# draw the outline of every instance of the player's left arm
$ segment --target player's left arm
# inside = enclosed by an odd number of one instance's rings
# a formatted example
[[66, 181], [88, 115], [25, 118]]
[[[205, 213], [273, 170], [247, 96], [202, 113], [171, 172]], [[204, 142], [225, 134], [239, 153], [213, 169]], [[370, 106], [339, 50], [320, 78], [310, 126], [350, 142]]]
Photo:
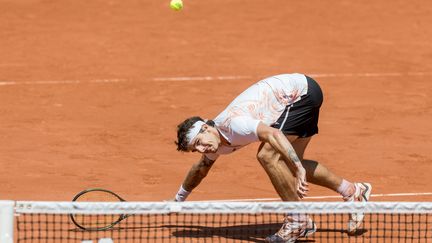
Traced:
[[216, 159], [210, 159], [204, 154], [203, 154], [199, 161], [194, 164], [193, 164], [180, 188], [175, 197], [175, 201], [182, 201], [186, 200], [187, 196], [191, 193], [194, 188], [196, 188], [207, 175], [209, 171], [214, 163]]
[[260, 141], [269, 143], [282, 157], [285, 161], [289, 162], [288, 166], [289, 166], [295, 171], [298, 182], [298, 193], [301, 198], [305, 196], [308, 189], [308, 185], [306, 181], [306, 177], [305, 170], [296, 152], [293, 147], [289, 141], [281, 131], [277, 129], [260, 122], [257, 128], [257, 134]]
[[194, 164], [189, 172], [186, 177], [183, 183], [183, 187], [188, 191], [192, 191], [193, 189], [199, 185], [203, 178], [207, 176], [208, 173], [215, 161], [211, 160], [208, 158], [203, 154], [201, 158], [198, 162]]

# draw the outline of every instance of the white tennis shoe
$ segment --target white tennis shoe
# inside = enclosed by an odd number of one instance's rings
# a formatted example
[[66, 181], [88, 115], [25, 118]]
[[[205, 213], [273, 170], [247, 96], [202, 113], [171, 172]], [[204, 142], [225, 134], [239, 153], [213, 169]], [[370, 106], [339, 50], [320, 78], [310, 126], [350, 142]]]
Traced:
[[265, 242], [272, 243], [294, 243], [298, 238], [305, 237], [311, 235], [316, 232], [316, 226], [310, 217], [305, 215], [300, 219], [296, 220], [291, 216], [285, 217], [284, 222], [280, 230], [276, 233], [270, 236], [266, 237]]
[[[371, 193], [372, 187], [370, 183], [354, 183], [355, 189], [355, 193], [350, 197], [344, 200], [348, 202], [367, 202], [369, 199]], [[354, 234], [360, 226], [362, 224], [364, 217], [364, 213], [352, 213], [349, 218], [348, 227], [348, 234]]]

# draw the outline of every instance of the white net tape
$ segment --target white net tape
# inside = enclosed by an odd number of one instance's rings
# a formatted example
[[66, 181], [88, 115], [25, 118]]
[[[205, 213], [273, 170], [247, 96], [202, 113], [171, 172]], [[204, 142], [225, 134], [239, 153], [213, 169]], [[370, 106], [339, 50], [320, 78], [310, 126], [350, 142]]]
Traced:
[[192, 202], [126, 202], [112, 203], [90, 202], [47, 202], [25, 201], [17, 201], [15, 207], [15, 213], [24, 213], [77, 214], [156, 214], [179, 213], [190, 213], [195, 214], [206, 213], [210, 214], [215, 213], [249, 213], [253, 214], [260, 213], [279, 213], [284, 212], [307, 213], [357, 213], [397, 213], [401, 214], [408, 213], [432, 213], [432, 202], [329, 202]]

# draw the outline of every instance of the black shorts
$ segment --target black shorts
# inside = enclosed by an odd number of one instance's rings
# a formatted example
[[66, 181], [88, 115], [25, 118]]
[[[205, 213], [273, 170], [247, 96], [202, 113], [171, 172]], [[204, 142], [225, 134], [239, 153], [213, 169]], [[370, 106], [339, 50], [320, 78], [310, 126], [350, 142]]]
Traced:
[[323, 94], [321, 89], [317, 82], [311, 78], [306, 76], [307, 80], [308, 88], [307, 94], [303, 95], [300, 100], [286, 107], [286, 108], [282, 114], [275, 123], [271, 125], [271, 126], [280, 130], [286, 135], [296, 135], [303, 138], [312, 136], [318, 133], [318, 125], [319, 113], [321, 105], [323, 101]]

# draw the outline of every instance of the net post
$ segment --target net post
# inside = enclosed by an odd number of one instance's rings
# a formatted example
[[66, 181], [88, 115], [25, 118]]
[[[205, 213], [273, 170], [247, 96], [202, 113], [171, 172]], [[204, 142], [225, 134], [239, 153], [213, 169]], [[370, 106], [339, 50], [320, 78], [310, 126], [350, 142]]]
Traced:
[[14, 221], [14, 208], [15, 202], [13, 201], [9, 201], [3, 200], [5, 201], [0, 201], [0, 242], [5, 243], [13, 243]]

